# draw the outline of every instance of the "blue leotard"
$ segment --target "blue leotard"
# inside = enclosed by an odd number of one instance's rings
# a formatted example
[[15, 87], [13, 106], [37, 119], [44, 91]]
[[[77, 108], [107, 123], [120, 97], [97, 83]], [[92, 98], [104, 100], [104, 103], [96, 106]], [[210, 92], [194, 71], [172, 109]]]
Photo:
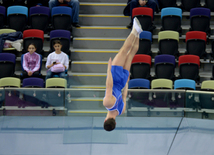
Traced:
[[117, 110], [119, 114], [120, 115], [121, 115], [123, 110], [124, 104], [121, 91], [124, 87], [125, 86], [129, 76], [129, 71], [122, 68], [124, 67], [121, 66], [112, 66], [111, 70], [113, 81], [113, 85], [112, 94], [116, 99], [116, 101], [114, 105], [110, 108], [105, 108], [110, 111]]

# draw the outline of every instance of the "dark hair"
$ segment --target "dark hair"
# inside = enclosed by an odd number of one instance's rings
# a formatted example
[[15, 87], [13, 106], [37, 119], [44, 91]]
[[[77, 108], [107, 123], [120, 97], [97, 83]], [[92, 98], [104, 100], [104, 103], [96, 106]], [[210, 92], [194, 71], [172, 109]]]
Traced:
[[115, 129], [116, 124], [115, 119], [111, 118], [107, 119], [104, 123], [104, 129], [107, 131], [111, 131]]
[[29, 48], [30, 45], [33, 45], [36, 49], [36, 45], [34, 43], [30, 43], [27, 48]]
[[61, 40], [54, 40], [53, 43], [53, 47], [55, 44], [59, 44], [62, 45], [60, 41]]

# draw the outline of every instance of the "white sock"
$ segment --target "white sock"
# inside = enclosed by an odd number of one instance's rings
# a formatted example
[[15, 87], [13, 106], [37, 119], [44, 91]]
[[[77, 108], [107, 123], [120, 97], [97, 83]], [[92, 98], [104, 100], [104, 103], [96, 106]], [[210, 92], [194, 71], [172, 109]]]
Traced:
[[138, 33], [139, 34], [143, 31], [140, 23], [138, 19], [135, 17], [133, 21], [133, 28], [135, 28]]

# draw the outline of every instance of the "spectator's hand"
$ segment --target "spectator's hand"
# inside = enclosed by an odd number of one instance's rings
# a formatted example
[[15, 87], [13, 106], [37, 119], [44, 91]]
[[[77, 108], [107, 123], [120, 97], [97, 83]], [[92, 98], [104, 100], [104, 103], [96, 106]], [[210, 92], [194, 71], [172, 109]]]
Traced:
[[146, 1], [144, 0], [139, 0], [139, 4], [142, 6], [146, 5]]
[[65, 0], [66, 2], [70, 2], [72, 0]]
[[63, 3], [63, 0], [57, 0], [60, 2], [58, 3]]
[[28, 76], [32, 76], [33, 73], [30, 71], [28, 72]]

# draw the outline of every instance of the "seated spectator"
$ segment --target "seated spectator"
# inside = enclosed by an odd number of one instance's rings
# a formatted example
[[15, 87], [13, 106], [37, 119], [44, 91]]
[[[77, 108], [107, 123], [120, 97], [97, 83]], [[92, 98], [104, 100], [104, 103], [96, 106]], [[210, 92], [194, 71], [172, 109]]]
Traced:
[[75, 27], [80, 27], [79, 22], [78, 24], [79, 20], [78, 21], [79, 13], [79, 1], [77, 0], [50, 0], [49, 3], [49, 7], [51, 11], [53, 7], [58, 6], [61, 4], [59, 3], [64, 4], [69, 4], [67, 5], [72, 6], [72, 11], [73, 21], [72, 25]]
[[46, 67], [48, 69], [46, 79], [53, 77], [54, 75], [58, 75], [61, 78], [65, 78], [65, 70], [67, 70], [69, 66], [69, 62], [68, 55], [65, 53], [61, 51], [62, 45], [60, 41], [59, 40], [55, 40], [53, 43], [53, 48], [54, 46], [55, 51], [49, 54], [47, 58]]
[[28, 53], [24, 54], [23, 59], [23, 64], [22, 64], [24, 71], [22, 72], [23, 78], [34, 77], [40, 77], [40, 71], [39, 73], [40, 66], [40, 62], [41, 60], [40, 55], [35, 52], [36, 50], [36, 46], [32, 43], [28, 45]]
[[128, 0], [127, 5], [124, 10], [124, 12], [123, 12], [125, 16], [129, 16], [131, 17], [131, 21], [129, 25], [128, 24], [127, 28], [131, 28], [133, 23], [132, 14], [132, 10], [137, 7], [148, 7], [153, 9], [153, 15], [155, 11], [157, 12], [159, 11], [159, 7], [158, 0]]

